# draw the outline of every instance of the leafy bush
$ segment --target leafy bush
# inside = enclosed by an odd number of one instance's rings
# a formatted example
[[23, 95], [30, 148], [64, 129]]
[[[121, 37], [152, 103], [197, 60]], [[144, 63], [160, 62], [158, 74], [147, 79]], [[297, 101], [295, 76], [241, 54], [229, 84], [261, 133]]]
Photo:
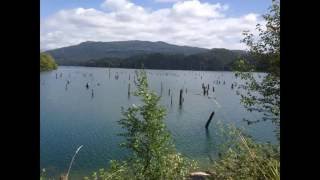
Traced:
[[228, 148], [220, 154], [219, 160], [215, 161], [211, 170], [213, 174], [211, 178], [213, 179], [244, 180], [280, 180], [280, 153], [277, 145], [255, 143], [252, 139], [243, 135], [238, 129], [232, 128], [229, 134], [231, 140], [224, 145]]
[[[280, 139], [280, 0], [273, 0], [272, 5], [269, 9], [269, 12], [262, 16], [266, 22], [264, 29], [260, 24], [257, 24], [256, 29], [259, 32], [258, 37], [248, 31], [244, 31], [244, 38], [242, 41], [250, 48], [249, 53], [254, 57], [255, 57], [253, 61], [248, 61], [248, 59], [241, 59], [234, 64], [234, 70], [236, 70], [236, 76], [238, 76], [246, 82], [242, 87], [246, 90], [245, 93], [241, 94], [241, 102], [247, 110], [262, 112], [264, 116], [262, 119], [246, 121], [253, 123], [256, 122], [270, 120], [277, 126], [276, 133], [279, 141]], [[259, 70], [258, 64], [264, 64], [264, 68], [267, 75], [260, 80], [255, 77], [252, 72]]]
[[57, 69], [57, 65], [52, 57], [53, 56], [48, 55], [50, 54], [40, 53], [40, 72], [43, 71], [45, 71]]
[[[124, 118], [119, 121], [119, 123], [125, 131], [125, 132], [119, 135], [125, 137], [126, 141], [120, 145], [132, 151], [132, 156], [126, 161], [119, 162], [117, 161], [111, 161], [111, 167], [107, 170], [102, 169], [97, 173], [93, 173], [92, 179], [101, 179], [105, 180], [110, 179], [150, 179], [154, 180], [163, 179], [186, 179], [189, 175], [189, 171], [196, 168], [196, 163], [183, 157], [182, 155], [176, 152], [174, 145], [169, 132], [167, 130], [163, 120], [166, 114], [165, 110], [166, 109], [159, 105], [160, 97], [154, 92], [149, 90], [148, 87], [147, 77], [145, 71], [141, 71], [139, 74], [137, 71], [137, 80], [136, 84], [137, 88], [135, 95], [140, 97], [144, 105], [138, 106], [134, 105], [125, 111], [122, 111]], [[90, 179], [88, 176], [84, 179]]]

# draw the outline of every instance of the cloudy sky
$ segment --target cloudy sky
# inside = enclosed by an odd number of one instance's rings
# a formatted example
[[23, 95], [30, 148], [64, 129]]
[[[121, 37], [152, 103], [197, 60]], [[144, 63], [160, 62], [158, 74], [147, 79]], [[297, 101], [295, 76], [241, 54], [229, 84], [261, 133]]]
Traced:
[[271, 3], [271, 0], [41, 0], [41, 15], [40, 38], [41, 49], [46, 50], [78, 44], [84, 41], [114, 41], [133, 40], [162, 41], [174, 44], [210, 48], [245, 49], [245, 45], [240, 42], [244, 30], [254, 31], [256, 23], [264, 24], [261, 15], [267, 12], [267, 9]]

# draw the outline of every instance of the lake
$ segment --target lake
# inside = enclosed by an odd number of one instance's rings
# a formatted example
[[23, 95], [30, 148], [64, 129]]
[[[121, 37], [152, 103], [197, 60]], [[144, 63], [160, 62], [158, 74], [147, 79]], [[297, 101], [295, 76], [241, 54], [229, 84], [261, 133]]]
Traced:
[[[128, 94], [128, 84], [130, 83], [130, 89], [134, 92], [134, 69], [102, 68], [82, 67], [60, 66], [56, 71], [40, 73], [40, 119], [41, 123], [40, 150], [40, 167], [46, 169], [47, 175], [56, 177], [60, 174], [67, 171], [69, 163], [75, 151], [79, 146], [83, 145], [76, 158], [70, 174], [70, 179], [76, 179], [84, 175], [90, 175], [92, 171], [107, 167], [110, 160], [114, 159], [118, 160], [123, 159], [128, 155], [127, 151], [119, 147], [119, 143], [123, 142], [123, 138], [116, 135], [122, 131], [117, 122], [121, 117], [121, 107], [126, 108], [133, 104], [140, 104], [138, 98]], [[240, 97], [236, 93], [238, 86], [231, 90], [231, 84], [235, 82], [239, 84], [240, 80], [235, 78], [234, 73], [230, 72], [224, 72], [165, 70], [146, 70], [150, 87], [161, 96], [161, 104], [168, 110], [165, 122], [174, 139], [177, 150], [184, 155], [197, 160], [203, 164], [209, 163], [210, 158], [214, 160], [218, 151], [217, 142], [223, 141], [216, 134], [217, 130], [213, 122], [209, 127], [209, 135], [205, 130], [204, 126], [212, 111], [216, 112], [212, 121], [220, 121], [224, 123], [230, 123], [246, 130], [244, 131], [258, 141], [276, 143], [274, 132], [275, 126], [269, 122], [264, 122], [248, 125], [242, 118], [256, 119], [262, 116], [258, 113], [249, 113], [240, 103]], [[203, 96], [202, 90], [202, 83], [210, 85], [209, 96]], [[179, 90], [183, 87], [184, 105], [179, 108]], [[220, 80], [221, 84], [216, 84], [216, 80]], [[213, 93], [212, 86], [216, 89]], [[89, 88], [85, 87], [88, 82]]]

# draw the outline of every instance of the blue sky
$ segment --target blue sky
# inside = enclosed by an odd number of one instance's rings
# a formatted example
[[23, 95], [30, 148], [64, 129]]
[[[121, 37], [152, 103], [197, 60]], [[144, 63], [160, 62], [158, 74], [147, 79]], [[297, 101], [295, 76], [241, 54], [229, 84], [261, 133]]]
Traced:
[[[267, 9], [271, 4], [271, 0], [201, 0], [201, 2], [219, 3], [224, 4], [229, 4], [229, 11], [228, 15], [232, 16], [236, 16], [251, 12], [253, 12], [261, 14], [265, 13]], [[49, 16], [62, 9], [67, 9], [80, 7], [87, 8], [91, 8], [100, 9], [100, 5], [104, 0], [41, 0], [41, 18]], [[132, 0], [135, 4], [150, 8], [155, 9], [163, 8], [172, 6], [173, 3], [167, 2], [169, 3], [164, 3], [156, 2], [156, 0]]]
[[266, 13], [271, 4], [271, 0], [41, 0], [40, 46], [42, 50], [46, 50], [78, 44], [85, 41], [120, 41], [131, 40], [162, 41], [173, 44], [209, 48], [246, 49], [246, 46], [240, 42], [243, 37], [242, 33], [245, 29], [257, 34], [255, 30], [256, 24], [263, 24], [264, 21], [261, 15]]

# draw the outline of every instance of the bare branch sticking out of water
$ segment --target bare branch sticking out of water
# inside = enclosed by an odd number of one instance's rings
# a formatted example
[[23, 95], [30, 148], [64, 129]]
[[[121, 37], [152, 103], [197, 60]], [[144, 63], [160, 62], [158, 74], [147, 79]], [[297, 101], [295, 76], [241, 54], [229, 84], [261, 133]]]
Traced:
[[75, 154], [74, 154], [70, 163], [69, 166], [66, 176], [66, 180], [68, 180], [69, 173], [71, 169], [73, 162], [75, 158], [75, 157], [80, 150], [83, 146], [82, 144], [81, 146], [79, 146], [75, 152]]

